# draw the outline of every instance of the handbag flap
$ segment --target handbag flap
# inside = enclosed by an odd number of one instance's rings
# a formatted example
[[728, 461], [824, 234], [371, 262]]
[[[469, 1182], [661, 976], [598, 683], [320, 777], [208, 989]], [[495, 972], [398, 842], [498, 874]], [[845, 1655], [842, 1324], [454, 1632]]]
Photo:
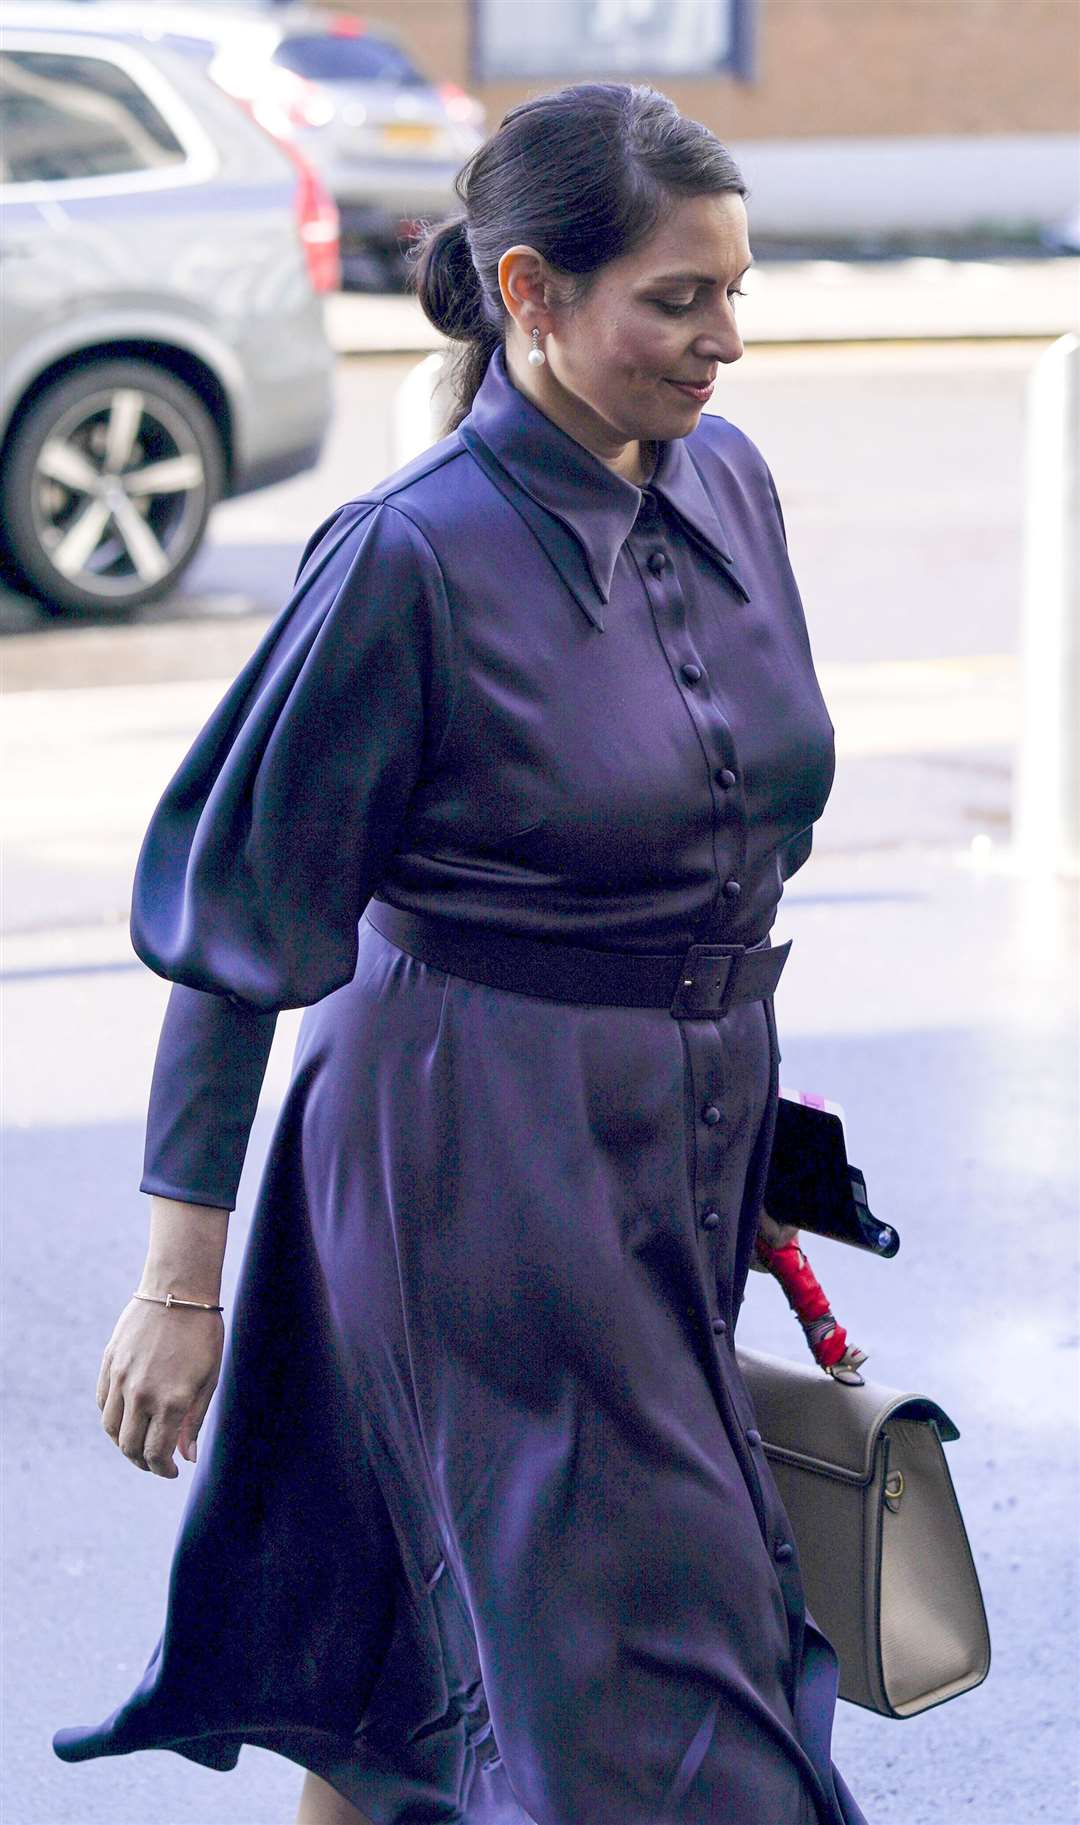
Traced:
[[770, 1451], [790, 1461], [861, 1484], [871, 1481], [879, 1437], [890, 1416], [934, 1422], [943, 1441], [959, 1439], [959, 1430], [938, 1403], [928, 1397], [867, 1381], [861, 1388], [838, 1382], [815, 1365], [800, 1363], [736, 1345], [736, 1358], [753, 1404], [764, 1443]]

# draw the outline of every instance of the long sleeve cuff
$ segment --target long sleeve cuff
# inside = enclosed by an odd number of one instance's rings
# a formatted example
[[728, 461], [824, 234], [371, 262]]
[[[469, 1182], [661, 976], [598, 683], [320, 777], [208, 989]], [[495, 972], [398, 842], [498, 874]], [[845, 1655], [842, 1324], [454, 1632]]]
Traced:
[[233, 1210], [246, 1151], [276, 1026], [277, 1013], [254, 1010], [226, 997], [174, 984], [167, 1006], [153, 1072], [147, 1120], [142, 1191], [182, 1201]]

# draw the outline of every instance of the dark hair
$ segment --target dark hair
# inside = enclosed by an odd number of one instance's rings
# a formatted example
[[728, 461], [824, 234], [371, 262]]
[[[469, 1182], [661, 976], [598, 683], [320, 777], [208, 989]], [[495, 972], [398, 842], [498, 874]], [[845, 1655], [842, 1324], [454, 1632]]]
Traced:
[[468, 412], [494, 349], [503, 342], [507, 321], [498, 283], [498, 263], [504, 251], [517, 242], [534, 247], [552, 267], [575, 282], [568, 288], [567, 303], [579, 302], [599, 268], [632, 250], [652, 234], [670, 197], [731, 192], [745, 197], [746, 187], [730, 153], [703, 124], [683, 117], [668, 98], [649, 86], [581, 82], [515, 107], [458, 174], [455, 186], [465, 214], [428, 230], [412, 250], [413, 284], [425, 313], [437, 328], [462, 346], [454, 359], [453, 382], [457, 405], [451, 428]]

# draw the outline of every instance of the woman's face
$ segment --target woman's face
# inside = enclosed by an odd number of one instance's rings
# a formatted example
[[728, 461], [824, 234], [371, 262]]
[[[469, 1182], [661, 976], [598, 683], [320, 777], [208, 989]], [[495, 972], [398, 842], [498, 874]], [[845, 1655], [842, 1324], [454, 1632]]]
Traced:
[[[725, 194], [674, 199], [657, 229], [638, 249], [601, 267], [580, 303], [560, 304], [557, 286], [545, 288], [545, 307], [539, 313], [526, 307], [511, 328], [513, 372], [544, 410], [587, 447], [624, 473], [632, 473], [640, 443], [684, 437], [695, 428], [712, 391], [719, 366], [740, 359], [743, 347], [734, 314], [739, 282], [751, 262], [745, 205], [739, 195]], [[524, 366], [534, 322], [542, 329], [546, 366]]]

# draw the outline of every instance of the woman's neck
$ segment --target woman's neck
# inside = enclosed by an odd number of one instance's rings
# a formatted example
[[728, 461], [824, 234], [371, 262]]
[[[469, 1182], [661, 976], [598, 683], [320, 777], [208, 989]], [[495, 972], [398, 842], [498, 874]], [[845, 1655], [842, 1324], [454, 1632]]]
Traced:
[[635, 440], [621, 444], [609, 434], [609, 430], [584, 403], [565, 390], [546, 368], [536, 369], [518, 359], [516, 348], [506, 351], [506, 370], [515, 388], [526, 396], [541, 412], [616, 474], [638, 487], [645, 487], [656, 469], [659, 453], [656, 443]]

